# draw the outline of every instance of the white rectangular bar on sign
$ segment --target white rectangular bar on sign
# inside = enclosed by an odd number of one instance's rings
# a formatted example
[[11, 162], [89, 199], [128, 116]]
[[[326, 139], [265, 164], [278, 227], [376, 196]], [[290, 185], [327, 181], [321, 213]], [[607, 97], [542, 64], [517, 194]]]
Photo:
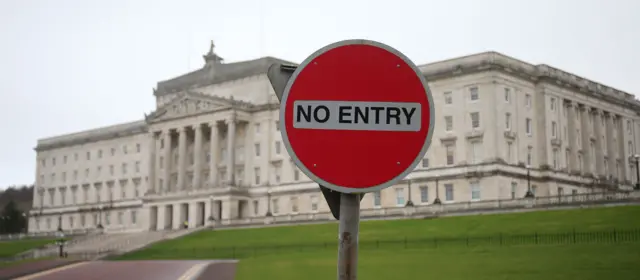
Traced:
[[301, 129], [357, 130], [382, 131], [420, 131], [421, 127], [421, 106], [419, 103], [403, 102], [368, 102], [340, 101], [301, 101], [294, 101], [293, 111], [293, 127]]

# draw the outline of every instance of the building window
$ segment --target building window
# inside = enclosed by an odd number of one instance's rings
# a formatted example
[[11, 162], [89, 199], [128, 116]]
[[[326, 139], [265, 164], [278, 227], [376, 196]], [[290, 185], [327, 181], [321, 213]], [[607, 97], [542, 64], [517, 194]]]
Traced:
[[280, 154], [281, 150], [281, 148], [280, 141], [276, 141], [275, 144], [275, 150], [276, 154]]
[[557, 125], [555, 121], [552, 121], [551, 132], [552, 138], [556, 139], [557, 137]]
[[558, 169], [559, 165], [558, 167], [558, 149], [553, 149], [552, 153], [553, 159], [553, 167], [554, 169]]
[[423, 158], [422, 161], [422, 167], [424, 168], [428, 168], [429, 166], [429, 159], [427, 158]]
[[373, 201], [374, 207], [380, 207], [381, 205], [381, 192], [379, 191], [375, 192], [374, 193]]
[[531, 100], [531, 96], [530, 94], [526, 94], [525, 97], [525, 106], [528, 108], [530, 108], [532, 103]]
[[275, 174], [275, 181], [276, 183], [280, 183], [281, 179], [281, 166], [277, 166], [274, 168]]
[[123, 223], [123, 212], [121, 211], [118, 212], [117, 221], [118, 225], [122, 225]]
[[256, 135], [258, 133], [260, 133], [260, 123], [255, 123], [255, 131]]
[[253, 203], [254, 216], [258, 216], [259, 212], [259, 202], [258, 200], [254, 200]]
[[91, 159], [91, 152], [86, 152], [86, 159], [89, 160]]
[[504, 91], [504, 96], [505, 102], [508, 102], [506, 103], [510, 102], [510, 90], [509, 88], [505, 88]]
[[552, 97], [550, 99], [550, 109], [551, 111], [555, 111], [555, 103], [556, 99]]
[[478, 141], [474, 141], [470, 143], [470, 163], [473, 164], [479, 163], [483, 160], [481, 158], [482, 146], [482, 142]]
[[583, 170], [583, 162], [582, 157], [579, 153], [577, 156], [577, 160], [578, 164], [577, 165], [580, 172], [584, 171]]
[[479, 99], [478, 88], [476, 87], [471, 87], [470, 89], [469, 87], [470, 100], [475, 101]]
[[452, 93], [450, 92], [445, 92], [444, 95], [444, 101], [446, 105], [448, 105], [452, 104]]
[[579, 147], [583, 146], [581, 144], [581, 140], [582, 136], [580, 132], [580, 129], [576, 129], [576, 134], [577, 146]]
[[256, 185], [259, 185], [260, 183], [260, 169], [259, 167], [255, 167], [254, 170], [254, 176], [255, 180], [254, 181]]
[[135, 210], [131, 210], [130, 215], [131, 215], [130, 220], [131, 218], [131, 224], [134, 224], [134, 226], [137, 222], [137, 212]]
[[279, 210], [278, 198], [273, 198], [275, 199], [272, 199], [273, 210], [273, 214], [278, 214]]
[[511, 131], [511, 115], [510, 113], [506, 113], [505, 116], [505, 130], [509, 131], [510, 129]]
[[452, 116], [445, 116], [445, 131], [449, 132], [453, 130], [453, 123]]
[[470, 113], [472, 128], [479, 128], [480, 126], [480, 122], [479, 113], [477, 112], [472, 112], [474, 113]]
[[256, 157], [259, 157], [260, 155], [260, 145], [261, 144], [258, 143], [254, 144], [255, 154]]
[[480, 186], [478, 182], [472, 182], [470, 188], [471, 186], [471, 200], [479, 200], [481, 199], [481, 195]]
[[111, 148], [111, 156], [115, 156], [116, 152], [116, 149], [115, 148]]
[[102, 158], [103, 156], [103, 151], [100, 149], [97, 154], [98, 158]]
[[294, 169], [294, 173], [293, 171], [294, 175], [293, 173], [294, 177], [294, 181], [296, 181], [300, 180], [300, 172], [295, 166]]
[[127, 165], [126, 163], [122, 163], [122, 174], [127, 174]]
[[138, 142], [136, 145], [136, 152], [139, 153], [141, 152], [141, 146]]
[[530, 118], [526, 118], [525, 125], [525, 130], [528, 135], [531, 135], [532, 133], [532, 129], [531, 124], [532, 126], [531, 120]]
[[123, 150], [123, 154], [128, 154], [128, 149], [126, 145], [123, 145], [122, 150]]
[[450, 144], [445, 146], [446, 152], [446, 164], [449, 165], [453, 165], [454, 163], [454, 145], [453, 145]]
[[298, 213], [298, 198], [295, 196], [294, 196], [290, 198], [291, 208], [292, 213]]
[[512, 163], [514, 162], [513, 157], [514, 157], [513, 148], [513, 143], [511, 142], [507, 142], [507, 146], [506, 153], [507, 153], [506, 158], [507, 163]]
[[310, 198], [311, 204], [311, 211], [315, 212], [318, 211], [318, 196], [314, 195], [313, 194]]
[[276, 131], [280, 131], [280, 124], [279, 126], [280, 122], [279, 121], [275, 121], [275, 125]]
[[405, 204], [404, 189], [402, 188], [398, 188], [394, 191], [396, 191], [396, 204], [399, 206], [404, 206]]
[[536, 185], [532, 185], [531, 187], [531, 191], [535, 196], [537, 192], [537, 187]]
[[422, 186], [418, 189], [420, 189], [420, 198], [422, 203], [428, 203], [429, 198], [428, 193], [428, 186]]
[[512, 182], [511, 185], [511, 199], [516, 199], [517, 189], [517, 182]]
[[445, 200], [448, 201], [453, 201], [454, 199], [453, 184], [446, 184], [444, 185], [445, 189]]

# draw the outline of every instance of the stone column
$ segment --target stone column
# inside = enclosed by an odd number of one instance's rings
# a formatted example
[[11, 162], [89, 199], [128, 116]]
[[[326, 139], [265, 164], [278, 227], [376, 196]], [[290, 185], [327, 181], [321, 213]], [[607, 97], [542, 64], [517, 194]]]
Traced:
[[163, 181], [164, 185], [164, 190], [162, 191], [169, 192], [172, 190], [171, 183], [171, 151], [172, 143], [171, 130], [169, 129], [164, 132], [164, 177]]
[[202, 126], [199, 124], [192, 126], [195, 131], [194, 135], [194, 156], [193, 181], [192, 185], [194, 189], [198, 189], [202, 188], [201, 184], [202, 160]]
[[213, 188], [217, 182], [218, 170], [217, 166], [218, 160], [217, 153], [218, 155], [219, 141], [218, 128], [217, 121], [210, 123], [211, 130], [210, 133], [210, 145], [209, 154], [210, 152], [209, 159], [210, 157], [209, 164], [209, 188]]
[[569, 172], [573, 171], [578, 169], [576, 162], [576, 155], [579, 149], [576, 139], [577, 137], [581, 137], [580, 135], [576, 135], [575, 114], [575, 109], [570, 100], [564, 100], [565, 109], [567, 112], [567, 142], [565, 146], [569, 148], [570, 150], [566, 165]]
[[579, 104], [578, 109], [578, 113], [580, 117], [580, 121], [581, 133], [578, 137], [582, 137], [581, 145], [582, 151], [583, 162], [582, 169], [583, 174], [594, 172], [591, 167], [592, 165], [594, 155], [590, 155], [590, 130], [588, 127], [588, 114], [586, 113], [586, 109], [583, 104]]
[[178, 168], [177, 190], [184, 190], [186, 187], [185, 181], [186, 173], [186, 161], [187, 151], [186, 149], [187, 145], [186, 140], [187, 142], [186, 135], [186, 127], [181, 127], [177, 129], [179, 134], [178, 147]]
[[157, 231], [161, 231], [164, 230], [166, 225], [165, 224], [166, 216], [165, 218], [166, 210], [166, 206], [164, 205], [157, 205], [156, 224], [156, 229]]
[[182, 208], [182, 203], [174, 203], [172, 209], [172, 228], [175, 229], [181, 229], [183, 225], [182, 220], [181, 212]]
[[608, 160], [608, 166], [609, 174], [606, 174], [607, 176], [615, 174], [614, 178], [618, 178], [616, 167], [616, 159], [614, 147], [614, 129], [613, 131], [614, 126], [613, 115], [608, 112], [605, 112], [605, 126], [606, 148], [605, 153]]
[[150, 136], [149, 147], [148, 149], [149, 159], [148, 165], [149, 171], [148, 190], [153, 193], [157, 193], [156, 186], [156, 133], [151, 131]]
[[227, 153], [228, 157], [227, 164], [227, 171], [229, 178], [229, 184], [233, 186], [235, 183], [235, 144], [236, 124], [236, 120], [235, 115], [232, 115], [230, 119], [227, 120], [228, 129], [227, 132]]
[[189, 228], [195, 228], [197, 224], [198, 218], [197, 212], [198, 214], [197, 208], [199, 204], [197, 203], [199, 202], [190, 202], [189, 201], [187, 210], [188, 212], [188, 224]]
[[617, 150], [617, 161], [620, 165], [620, 171], [619, 181], [622, 182], [626, 181], [628, 172], [627, 169], [629, 164], [628, 163], [629, 153], [625, 152], [625, 148], [627, 145], [626, 132], [624, 128], [624, 119], [619, 115], [615, 115], [615, 121], [617, 132], [618, 146], [613, 148]]
[[593, 116], [593, 129], [595, 141], [595, 154], [593, 158], [595, 165], [595, 175], [599, 176], [604, 174], [604, 160], [603, 153], [604, 149], [603, 148], [601, 126], [602, 128], [602, 120], [601, 111], [595, 108], [591, 108], [591, 112]]

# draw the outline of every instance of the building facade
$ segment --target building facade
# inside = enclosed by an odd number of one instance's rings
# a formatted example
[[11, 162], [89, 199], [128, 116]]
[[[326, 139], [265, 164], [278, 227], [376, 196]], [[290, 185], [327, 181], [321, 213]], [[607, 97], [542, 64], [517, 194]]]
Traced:
[[[177, 229], [187, 225], [191, 227], [256, 217], [318, 213], [329, 209], [317, 185], [296, 168], [283, 145], [278, 124], [279, 102], [266, 76], [267, 69], [273, 63], [294, 64], [272, 57], [226, 64], [216, 53], [212, 44], [201, 69], [158, 83], [154, 92], [157, 108], [142, 120], [39, 140], [37, 146], [36, 189], [29, 221], [29, 232], [82, 231], [101, 227], [108, 231], [135, 231]], [[431, 146], [421, 164], [404, 180], [395, 186], [364, 196], [362, 209], [405, 207], [409, 200], [414, 204], [448, 203], [522, 198], [529, 189], [537, 196], [559, 196], [592, 192], [596, 189], [626, 189], [637, 181], [633, 156], [639, 148], [637, 140], [640, 135], [640, 103], [632, 95], [545, 65], [534, 65], [494, 52], [487, 52], [419, 66], [429, 82], [435, 104], [436, 125]]]

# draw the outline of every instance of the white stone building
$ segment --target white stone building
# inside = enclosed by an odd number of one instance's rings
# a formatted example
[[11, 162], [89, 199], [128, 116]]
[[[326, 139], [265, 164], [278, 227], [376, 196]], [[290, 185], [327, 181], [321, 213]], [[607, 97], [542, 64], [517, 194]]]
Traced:
[[[108, 231], [130, 231], [176, 229], [188, 222], [190, 228], [216, 221], [229, 222], [234, 220], [265, 216], [270, 210], [274, 216], [326, 212], [328, 208], [318, 186], [297, 169], [287, 154], [278, 131], [278, 101], [266, 76], [267, 69], [273, 63], [291, 63], [272, 57], [226, 64], [214, 53], [212, 44], [201, 69], [159, 83], [153, 93], [158, 108], [143, 120], [38, 140], [37, 148], [36, 188], [30, 220], [29, 232], [50, 232], [61, 228], [67, 231], [94, 230], [99, 223]], [[632, 95], [545, 65], [534, 65], [494, 52], [487, 52], [419, 66], [429, 81], [435, 103], [436, 126], [431, 147], [421, 165], [400, 184], [377, 193], [366, 195], [362, 202], [362, 209], [402, 207], [410, 200], [416, 205], [433, 203], [438, 197], [443, 203], [522, 198], [528, 189], [526, 165], [530, 167], [531, 189], [538, 197], [589, 192], [604, 185], [627, 188], [637, 181], [634, 163], [629, 157], [637, 151], [640, 134], [640, 104]]]

